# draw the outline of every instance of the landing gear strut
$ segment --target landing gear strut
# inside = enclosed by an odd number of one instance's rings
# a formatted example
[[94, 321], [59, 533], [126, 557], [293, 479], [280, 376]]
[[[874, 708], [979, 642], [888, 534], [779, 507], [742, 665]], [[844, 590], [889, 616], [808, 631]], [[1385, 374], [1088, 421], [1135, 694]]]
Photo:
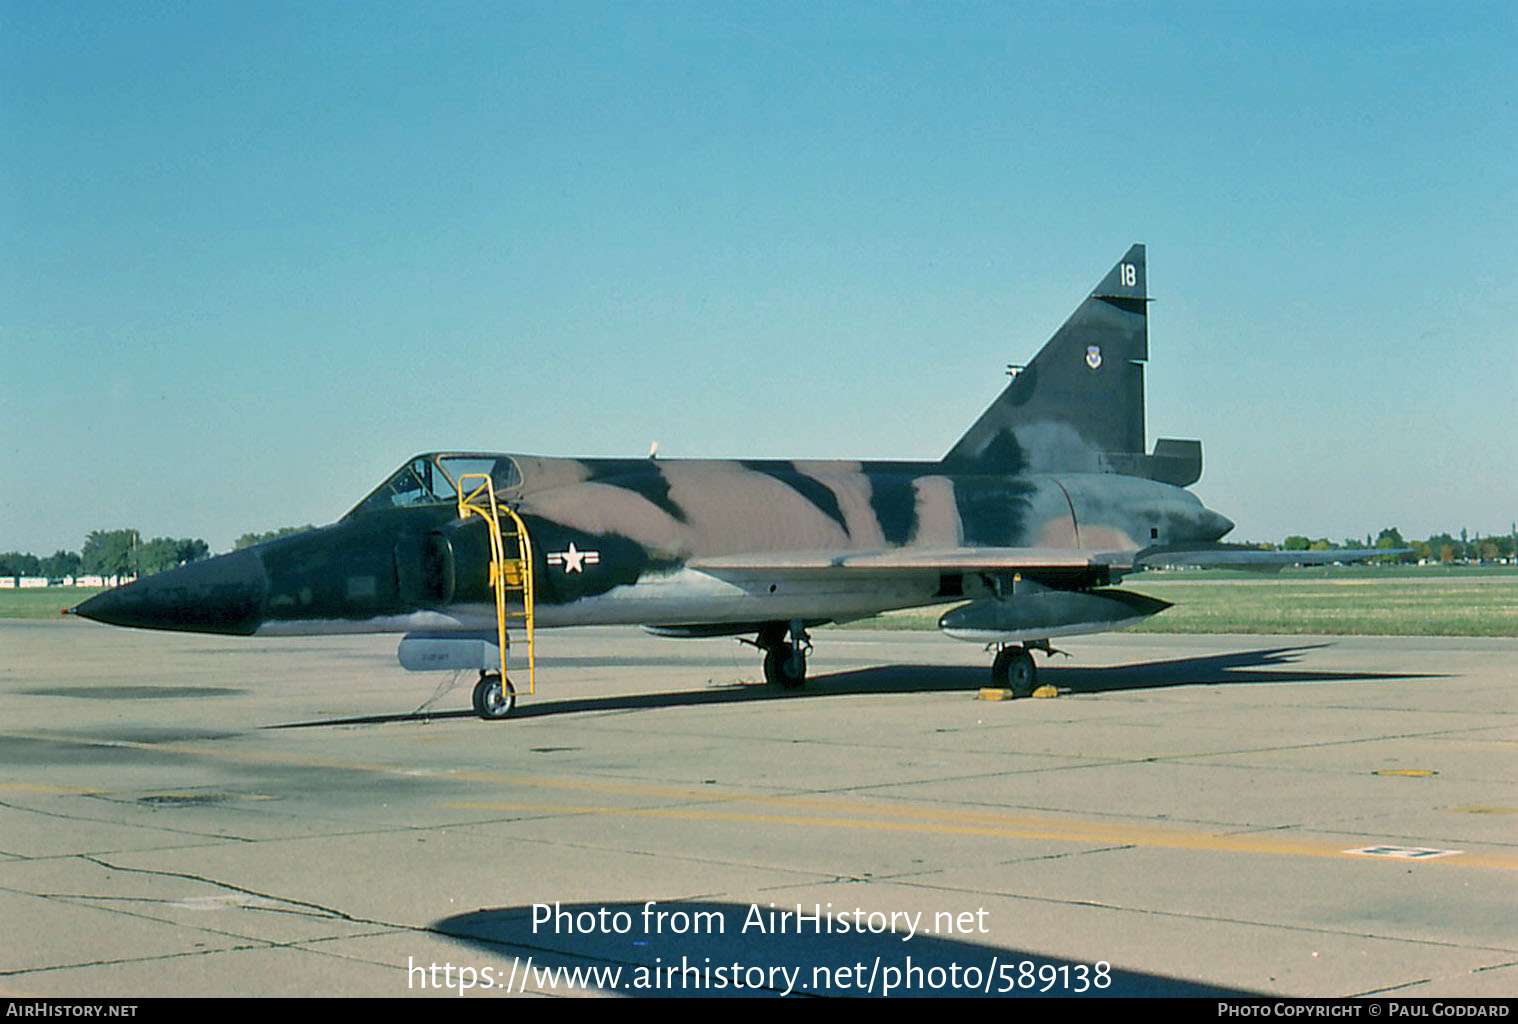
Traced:
[[760, 631], [755, 645], [765, 652], [763, 663], [764, 676], [767, 683], [780, 685], [784, 689], [800, 688], [805, 682], [807, 654], [811, 652], [811, 643], [802, 621], [793, 619], [788, 625], [777, 623], [768, 625]]
[[515, 692], [510, 680], [497, 673], [490, 673], [482, 670], [473, 692], [473, 706], [479, 717], [488, 720], [507, 718], [515, 708]]

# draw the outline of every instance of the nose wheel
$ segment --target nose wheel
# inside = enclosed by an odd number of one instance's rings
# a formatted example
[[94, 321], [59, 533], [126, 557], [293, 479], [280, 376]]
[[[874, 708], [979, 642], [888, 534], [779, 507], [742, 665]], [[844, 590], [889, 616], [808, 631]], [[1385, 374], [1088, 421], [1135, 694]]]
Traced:
[[480, 678], [473, 689], [473, 706], [475, 711], [482, 719], [493, 720], [507, 718], [515, 708], [515, 691], [510, 681], [497, 673], [482, 672]]

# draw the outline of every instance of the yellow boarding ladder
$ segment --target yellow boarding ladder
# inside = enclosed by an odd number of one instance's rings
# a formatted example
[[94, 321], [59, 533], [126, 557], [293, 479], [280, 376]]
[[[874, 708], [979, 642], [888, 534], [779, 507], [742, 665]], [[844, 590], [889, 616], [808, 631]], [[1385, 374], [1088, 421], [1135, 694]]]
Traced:
[[[459, 480], [458, 510], [461, 520], [475, 514], [488, 521], [491, 549], [490, 581], [495, 594], [502, 686], [505, 685], [507, 665], [507, 618], [522, 619], [526, 636], [529, 679], [528, 694], [535, 693], [533, 562], [529, 536], [523, 521], [513, 509], [497, 502], [491, 479], [487, 474], [465, 474]], [[511, 595], [520, 595], [521, 611], [512, 610]], [[515, 557], [506, 557], [507, 545], [514, 540]]]

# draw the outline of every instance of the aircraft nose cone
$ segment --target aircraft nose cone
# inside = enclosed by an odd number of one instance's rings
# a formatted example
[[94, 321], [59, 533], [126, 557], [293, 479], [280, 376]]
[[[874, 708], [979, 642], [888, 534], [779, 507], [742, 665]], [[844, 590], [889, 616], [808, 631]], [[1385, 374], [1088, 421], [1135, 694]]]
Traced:
[[75, 611], [80, 616], [108, 624], [144, 628], [217, 633], [251, 634], [262, 619], [267, 589], [267, 577], [262, 561], [254, 552], [245, 550], [182, 566], [97, 595], [81, 604]]

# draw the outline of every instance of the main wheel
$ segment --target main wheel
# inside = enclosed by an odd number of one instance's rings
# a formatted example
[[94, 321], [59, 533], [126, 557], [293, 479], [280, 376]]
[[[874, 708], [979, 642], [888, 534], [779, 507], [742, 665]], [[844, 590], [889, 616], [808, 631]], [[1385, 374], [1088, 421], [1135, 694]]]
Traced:
[[483, 674], [473, 690], [473, 706], [479, 717], [488, 720], [505, 718], [511, 714], [515, 705], [515, 693], [511, 682], [498, 674]]
[[796, 650], [790, 642], [783, 642], [769, 647], [766, 651], [763, 665], [765, 678], [768, 683], [777, 684], [786, 689], [794, 689], [803, 685], [806, 672], [806, 661], [805, 654]]
[[992, 677], [995, 685], [1012, 690], [1014, 697], [1029, 697], [1036, 687], [1037, 669], [1031, 654], [1024, 647], [1007, 647], [998, 652], [992, 666]]

